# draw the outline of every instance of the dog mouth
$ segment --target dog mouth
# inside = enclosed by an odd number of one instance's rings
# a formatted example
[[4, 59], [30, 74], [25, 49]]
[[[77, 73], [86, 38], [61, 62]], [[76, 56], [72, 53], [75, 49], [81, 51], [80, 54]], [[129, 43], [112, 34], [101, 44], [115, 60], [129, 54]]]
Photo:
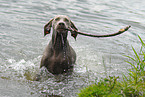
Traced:
[[59, 28], [56, 30], [61, 31], [63, 31], [67, 29], [65, 28]]
[[63, 27], [58, 27], [57, 30], [58, 32], [62, 32], [67, 31], [67, 28]]

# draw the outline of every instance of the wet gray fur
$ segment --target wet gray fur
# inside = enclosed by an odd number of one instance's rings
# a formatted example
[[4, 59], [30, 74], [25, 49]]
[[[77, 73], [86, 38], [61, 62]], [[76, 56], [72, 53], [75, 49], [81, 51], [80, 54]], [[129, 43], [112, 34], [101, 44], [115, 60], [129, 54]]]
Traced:
[[48, 71], [52, 73], [53, 74], [61, 74], [70, 71], [74, 70], [73, 69], [73, 64], [75, 64], [76, 58], [76, 54], [72, 47], [69, 44], [68, 39], [67, 41], [68, 30], [65, 29], [68, 29], [70, 27], [73, 29], [77, 30], [77, 29], [68, 17], [63, 15], [58, 15], [60, 16], [57, 16], [52, 19], [45, 25], [44, 30], [44, 35], [49, 34], [51, 32], [51, 28], [53, 28], [52, 38], [46, 48], [43, 54], [43, 56], [41, 60], [41, 64], [40, 67], [41, 69], [44, 65], [48, 70]]

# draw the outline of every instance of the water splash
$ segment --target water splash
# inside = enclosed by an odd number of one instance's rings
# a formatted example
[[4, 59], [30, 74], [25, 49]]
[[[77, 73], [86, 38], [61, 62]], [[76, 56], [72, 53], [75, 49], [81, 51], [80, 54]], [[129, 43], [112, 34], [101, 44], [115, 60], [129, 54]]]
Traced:
[[8, 76], [11, 76], [11, 79], [16, 79], [14, 78], [18, 79], [21, 78], [27, 80], [25, 79], [30, 80], [34, 79], [32, 78], [36, 73], [37, 72], [39, 67], [38, 68], [39, 64], [37, 60], [40, 60], [40, 56], [38, 56], [38, 57], [32, 60], [25, 61], [27, 60], [22, 59], [18, 61], [17, 61], [14, 59], [8, 59], [7, 62], [7, 67], [5, 68], [5, 72], [7, 72], [8, 74], [8, 72], [12, 74]]

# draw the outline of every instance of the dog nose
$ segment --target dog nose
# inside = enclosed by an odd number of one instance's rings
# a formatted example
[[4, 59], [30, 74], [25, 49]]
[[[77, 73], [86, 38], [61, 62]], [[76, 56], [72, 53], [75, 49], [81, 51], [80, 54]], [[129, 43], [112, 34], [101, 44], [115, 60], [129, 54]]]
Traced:
[[60, 26], [63, 26], [66, 25], [62, 22], [59, 23]]

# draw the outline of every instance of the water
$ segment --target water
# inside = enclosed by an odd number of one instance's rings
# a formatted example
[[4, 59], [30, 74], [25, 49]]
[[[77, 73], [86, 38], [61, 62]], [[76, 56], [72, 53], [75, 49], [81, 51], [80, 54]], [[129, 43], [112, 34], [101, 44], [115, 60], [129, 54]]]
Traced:
[[[40, 97], [40, 96], [44, 97], [51, 94], [58, 95], [66, 97], [75, 97], [81, 88], [86, 86], [90, 84], [94, 81], [101, 78], [101, 77], [105, 77], [105, 71], [107, 75], [121, 76], [121, 72], [126, 73], [126, 69], [129, 68], [128, 64], [123, 61], [128, 59], [121, 55], [128, 55], [133, 56], [132, 45], [138, 52], [141, 45], [137, 36], [139, 34], [144, 41], [145, 35], [144, 33], [145, 27], [144, 28], [145, 22], [145, 10], [144, 6], [145, 2], [144, 0], [131, 0], [133, 1], [125, 0], [122, 1], [118, 0], [0, 0], [0, 64], [0, 97]], [[76, 42], [70, 34], [67, 36], [71, 46], [73, 47], [77, 54], [77, 59], [76, 64], [74, 68], [74, 73], [70, 76], [65, 76], [61, 75], [57, 77], [44, 75], [44, 80], [40, 81], [32, 81], [33, 76], [38, 72], [41, 58], [45, 47], [51, 39], [51, 35], [47, 35], [46, 37], [43, 37], [43, 26], [51, 19], [55, 16], [61, 14], [66, 15], [70, 17], [73, 22], [80, 31], [95, 34], [106, 34], [115, 32], [124, 27], [128, 25], [132, 26], [128, 31], [121, 35], [115, 37], [109, 38], [94, 38], [78, 35]], [[103, 68], [105, 63], [106, 68], [107, 69]]]

